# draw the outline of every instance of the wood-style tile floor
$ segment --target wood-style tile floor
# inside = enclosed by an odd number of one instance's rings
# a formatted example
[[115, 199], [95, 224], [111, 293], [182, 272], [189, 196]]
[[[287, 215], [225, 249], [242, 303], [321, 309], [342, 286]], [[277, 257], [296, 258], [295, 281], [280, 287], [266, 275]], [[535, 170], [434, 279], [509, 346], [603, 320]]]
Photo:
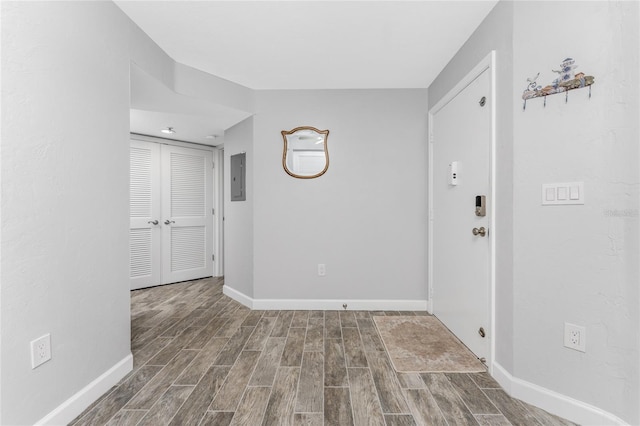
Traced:
[[133, 371], [74, 421], [72, 425], [341, 425], [566, 425], [570, 423], [508, 396], [488, 374], [402, 374], [394, 371], [372, 321], [372, 315], [426, 315], [421, 312], [320, 311], [252, 311], [222, 294], [222, 280], [212, 278], [140, 290], [131, 292]]

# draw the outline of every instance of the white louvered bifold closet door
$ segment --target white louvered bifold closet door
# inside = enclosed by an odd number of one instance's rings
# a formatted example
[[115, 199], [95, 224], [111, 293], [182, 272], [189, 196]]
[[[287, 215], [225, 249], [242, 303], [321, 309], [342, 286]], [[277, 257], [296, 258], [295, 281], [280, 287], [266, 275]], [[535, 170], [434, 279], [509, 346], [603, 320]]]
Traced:
[[136, 289], [211, 276], [213, 272], [213, 217], [212, 213], [213, 191], [213, 156], [211, 151], [187, 148], [142, 141], [131, 140], [130, 157], [130, 289]]
[[213, 199], [212, 183], [213, 175], [213, 156], [211, 151], [200, 150], [167, 145], [162, 145], [162, 223], [163, 227], [162, 248], [162, 274], [164, 283], [181, 281], [210, 276], [213, 274], [213, 217], [212, 213]]
[[160, 144], [137, 141], [131, 141], [130, 152], [130, 280], [131, 289], [137, 289], [161, 284], [161, 241], [160, 210], [161, 206], [160, 199]]

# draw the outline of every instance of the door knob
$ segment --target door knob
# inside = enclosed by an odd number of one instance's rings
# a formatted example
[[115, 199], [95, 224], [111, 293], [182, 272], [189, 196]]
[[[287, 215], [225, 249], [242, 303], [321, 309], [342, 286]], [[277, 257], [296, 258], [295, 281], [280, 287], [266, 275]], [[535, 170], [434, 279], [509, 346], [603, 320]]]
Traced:
[[158, 220], [154, 220], [152, 221], [148, 221], [148, 224], [157, 225], [158, 225], [159, 221], [158, 223]]
[[164, 224], [167, 225], [174, 223], [176, 222], [171, 220], [170, 220], [166, 219], [168, 220], [165, 220]]
[[479, 227], [481, 228], [473, 228], [472, 233], [477, 236], [478, 235], [480, 235], [482, 237], [484, 237], [485, 236], [487, 231], [486, 230], [484, 227]]

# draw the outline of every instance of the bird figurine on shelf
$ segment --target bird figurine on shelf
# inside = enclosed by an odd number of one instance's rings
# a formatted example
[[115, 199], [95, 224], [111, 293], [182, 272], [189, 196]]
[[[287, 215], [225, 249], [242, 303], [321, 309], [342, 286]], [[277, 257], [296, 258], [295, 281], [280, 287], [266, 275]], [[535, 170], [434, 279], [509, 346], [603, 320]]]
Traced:
[[552, 70], [552, 72], [559, 74], [558, 78], [554, 80], [552, 84], [557, 87], [561, 84], [569, 81], [574, 79], [574, 70], [578, 67], [575, 63], [575, 60], [572, 58], [567, 58], [562, 62], [560, 70]]
[[538, 72], [535, 76], [528, 78], [527, 77], [528, 84], [529, 82], [528, 89], [529, 90], [537, 90], [537, 80], [540, 74], [540, 72]]

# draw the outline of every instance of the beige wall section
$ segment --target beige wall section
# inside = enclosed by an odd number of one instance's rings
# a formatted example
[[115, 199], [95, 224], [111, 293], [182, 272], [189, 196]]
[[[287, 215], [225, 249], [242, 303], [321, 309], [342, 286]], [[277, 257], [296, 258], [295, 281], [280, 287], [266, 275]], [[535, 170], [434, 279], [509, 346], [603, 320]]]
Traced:
[[[2, 2], [2, 64], [1, 207], [2, 215], [1, 238], [1, 347], [2, 425], [33, 424], [130, 354], [128, 271], [129, 66], [128, 37], [130, 23], [112, 2]], [[30, 341], [51, 332], [52, 360], [32, 371], [30, 362]]]

